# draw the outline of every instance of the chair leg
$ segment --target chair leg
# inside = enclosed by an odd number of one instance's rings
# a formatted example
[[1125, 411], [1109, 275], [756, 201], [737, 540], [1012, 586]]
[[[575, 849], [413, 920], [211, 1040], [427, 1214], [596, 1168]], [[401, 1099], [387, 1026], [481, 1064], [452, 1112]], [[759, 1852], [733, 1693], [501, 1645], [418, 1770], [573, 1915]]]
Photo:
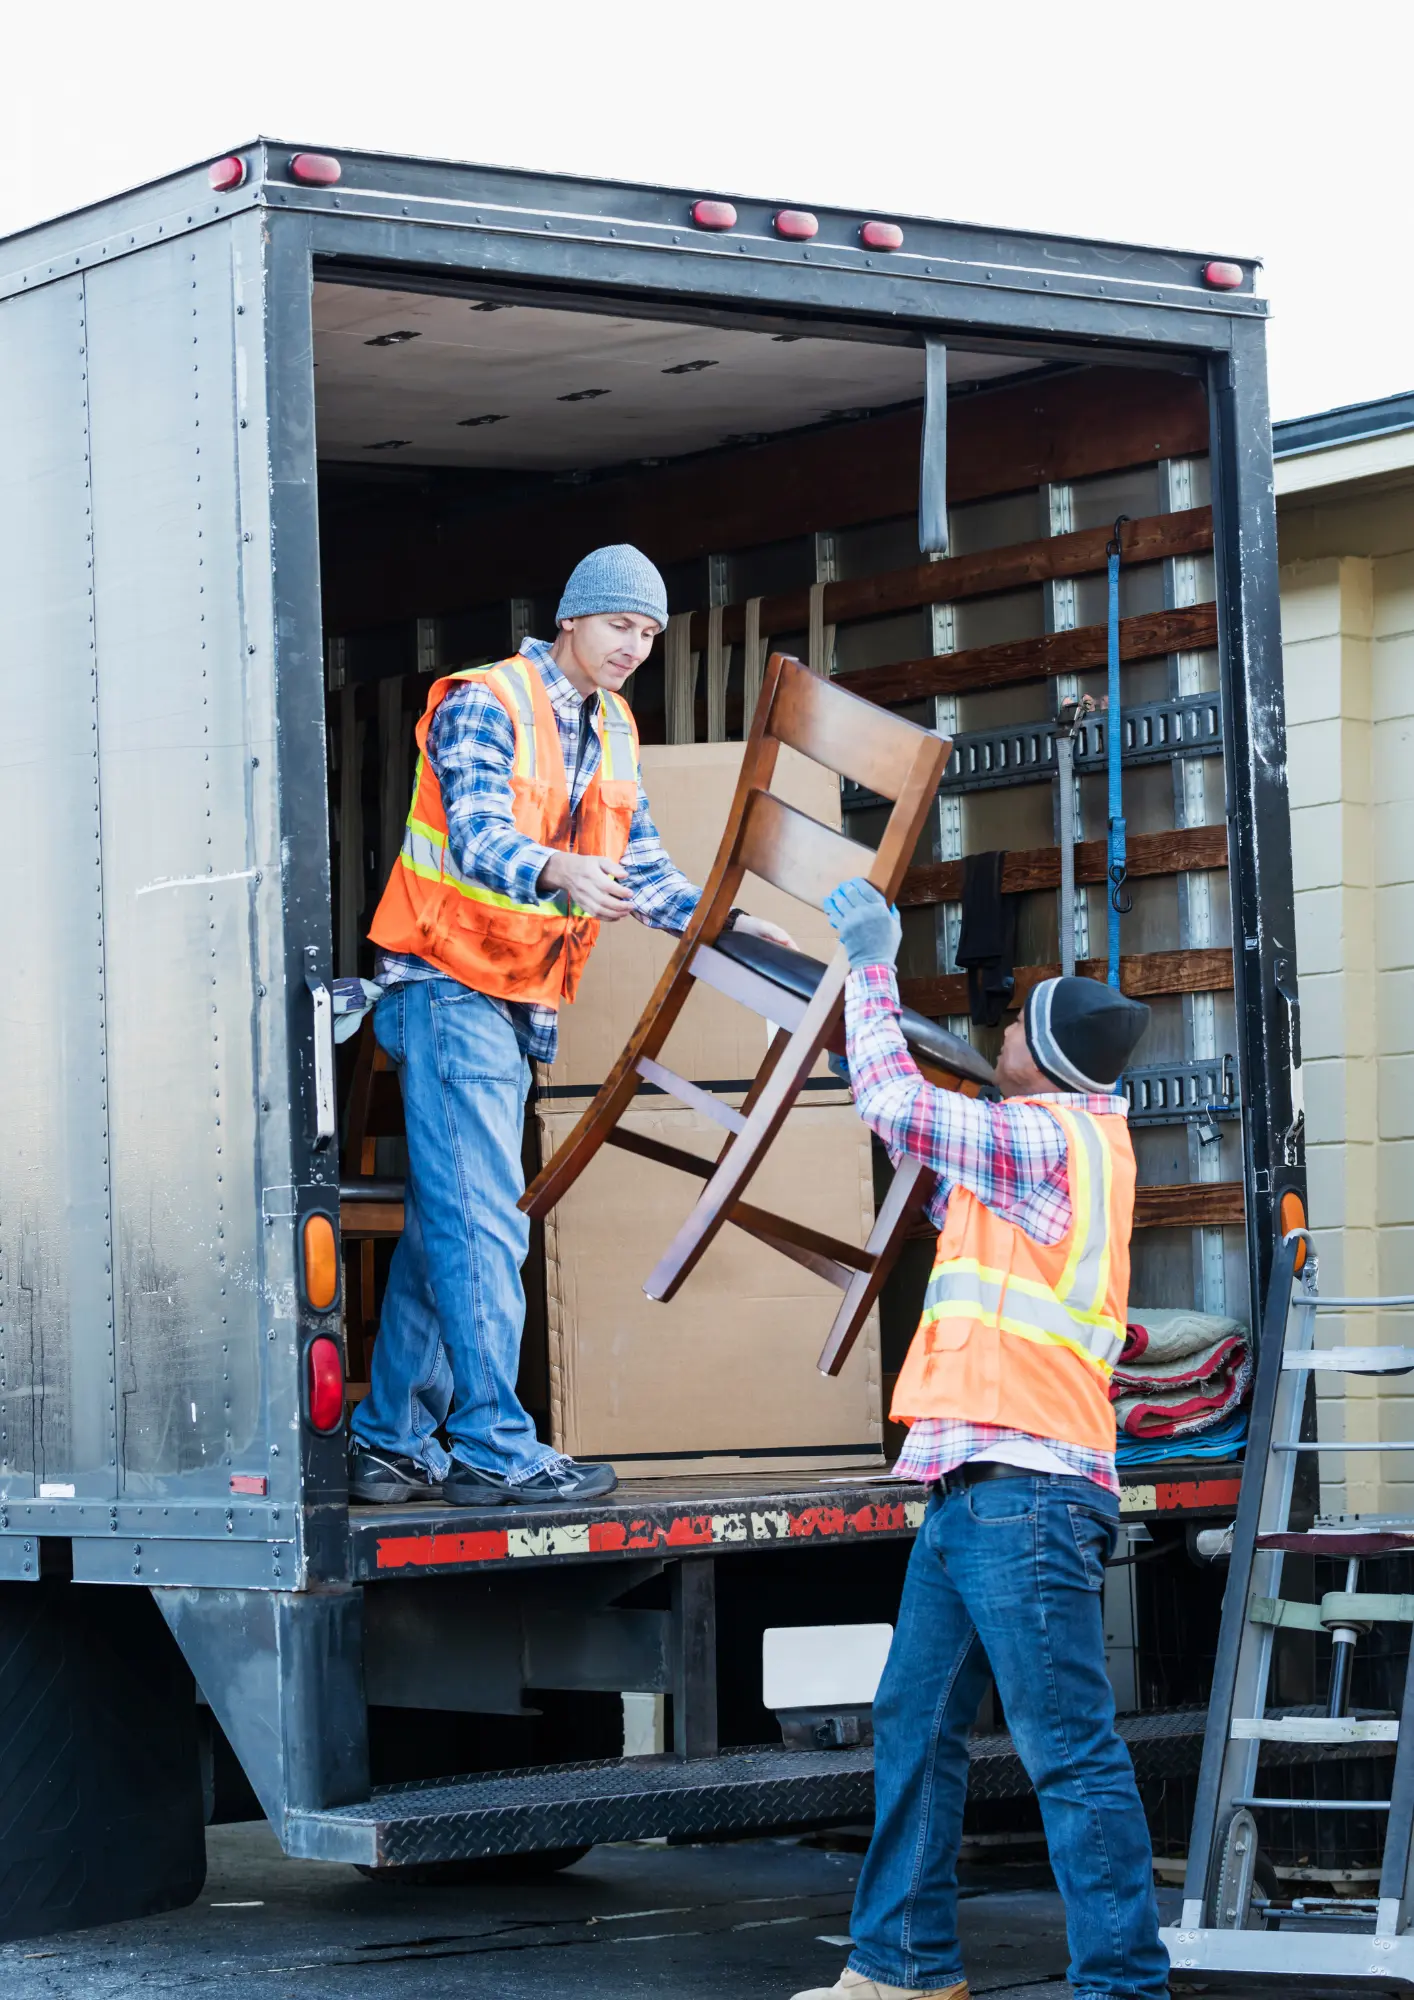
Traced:
[[816, 1366], [822, 1374], [832, 1377], [840, 1372], [854, 1343], [876, 1301], [917, 1216], [924, 1210], [936, 1184], [936, 1176], [919, 1162], [905, 1156], [897, 1168], [865, 1247], [872, 1260], [870, 1269], [855, 1274], [847, 1288]]
[[749, 1182], [792, 1107], [841, 1010], [848, 967], [844, 952], [836, 951], [798, 1027], [778, 1054], [774, 1044], [767, 1058], [771, 1070], [739, 1134], [730, 1141], [702, 1195], [645, 1284], [644, 1291], [654, 1300], [670, 1301], [727, 1221], [738, 1197]]

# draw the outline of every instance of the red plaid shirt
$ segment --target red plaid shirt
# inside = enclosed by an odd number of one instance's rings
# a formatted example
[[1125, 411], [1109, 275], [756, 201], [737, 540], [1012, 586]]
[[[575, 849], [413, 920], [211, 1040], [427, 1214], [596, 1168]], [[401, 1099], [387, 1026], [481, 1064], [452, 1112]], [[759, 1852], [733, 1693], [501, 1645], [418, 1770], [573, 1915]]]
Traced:
[[[925, 1082], [907, 1049], [899, 1023], [900, 1003], [893, 968], [875, 963], [851, 971], [846, 990], [846, 1036], [851, 1081], [859, 1114], [897, 1158], [907, 1153], [939, 1176], [928, 1217], [941, 1230], [952, 1185], [964, 1186], [991, 1211], [1046, 1246], [1059, 1241], [1072, 1224], [1065, 1132], [1038, 1100], [989, 1102], [938, 1089]], [[925, 1418], [914, 1423], [895, 1469], [900, 1476], [930, 1483], [980, 1453], [1008, 1442], [1045, 1445], [1069, 1470], [1118, 1493], [1114, 1455], [1006, 1428], [957, 1420]], [[1043, 1100], [1094, 1114], [1128, 1116], [1124, 1096], [1057, 1092]]]

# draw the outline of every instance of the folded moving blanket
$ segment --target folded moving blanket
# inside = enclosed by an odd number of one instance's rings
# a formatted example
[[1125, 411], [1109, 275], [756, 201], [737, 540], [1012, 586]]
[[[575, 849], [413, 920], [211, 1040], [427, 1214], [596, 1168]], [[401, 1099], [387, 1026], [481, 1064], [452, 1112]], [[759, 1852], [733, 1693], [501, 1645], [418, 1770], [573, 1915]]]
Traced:
[[1179, 1442], [1168, 1438], [1137, 1439], [1121, 1431], [1117, 1445], [1117, 1463], [1126, 1471], [1146, 1467], [1158, 1467], [1178, 1461], [1227, 1459], [1235, 1455], [1245, 1440], [1248, 1426], [1246, 1410], [1238, 1410], [1197, 1434], [1185, 1434]]
[[1235, 1320], [1185, 1309], [1136, 1308], [1129, 1323], [1127, 1343], [1112, 1378], [1111, 1394], [1120, 1431], [1132, 1438], [1179, 1438], [1211, 1428], [1236, 1409], [1246, 1396], [1252, 1371], [1245, 1327]]

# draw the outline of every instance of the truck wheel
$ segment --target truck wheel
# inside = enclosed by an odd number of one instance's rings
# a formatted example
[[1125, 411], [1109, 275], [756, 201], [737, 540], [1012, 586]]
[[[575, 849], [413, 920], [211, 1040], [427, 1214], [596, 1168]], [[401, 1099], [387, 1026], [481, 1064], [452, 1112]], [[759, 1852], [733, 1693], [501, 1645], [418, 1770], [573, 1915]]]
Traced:
[[572, 1866], [591, 1851], [589, 1845], [419, 1864], [384, 1866], [356, 1865], [361, 1874], [378, 1884], [395, 1887], [442, 1887], [538, 1881]]

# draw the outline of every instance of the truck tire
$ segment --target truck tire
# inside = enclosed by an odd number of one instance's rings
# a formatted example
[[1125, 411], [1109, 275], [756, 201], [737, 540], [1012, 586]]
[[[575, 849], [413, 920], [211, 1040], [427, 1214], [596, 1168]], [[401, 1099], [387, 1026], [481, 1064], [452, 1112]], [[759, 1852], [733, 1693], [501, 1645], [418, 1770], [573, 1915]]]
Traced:
[[200, 1892], [205, 1878], [203, 1807], [194, 1682], [145, 1588], [83, 1585], [47, 1576], [34, 1583], [0, 1583], [0, 1940], [13, 1940], [143, 1916], [190, 1904]]
[[441, 1887], [538, 1881], [572, 1866], [592, 1850], [589, 1845], [431, 1863], [383, 1867], [356, 1864], [358, 1871], [370, 1880], [391, 1887]]

